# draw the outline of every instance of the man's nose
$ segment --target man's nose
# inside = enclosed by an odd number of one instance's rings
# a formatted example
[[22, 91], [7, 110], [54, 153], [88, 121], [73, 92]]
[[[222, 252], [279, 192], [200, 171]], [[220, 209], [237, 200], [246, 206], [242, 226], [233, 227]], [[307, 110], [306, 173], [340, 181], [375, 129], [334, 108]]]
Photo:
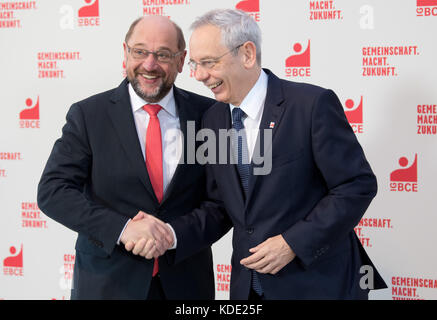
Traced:
[[147, 57], [142, 61], [142, 66], [146, 69], [144, 70], [152, 71], [150, 70], [155, 70], [158, 64], [158, 62], [154, 54], [150, 53], [149, 53]]
[[204, 81], [208, 78], [209, 74], [201, 65], [197, 65], [196, 70], [194, 72], [194, 76], [197, 81]]

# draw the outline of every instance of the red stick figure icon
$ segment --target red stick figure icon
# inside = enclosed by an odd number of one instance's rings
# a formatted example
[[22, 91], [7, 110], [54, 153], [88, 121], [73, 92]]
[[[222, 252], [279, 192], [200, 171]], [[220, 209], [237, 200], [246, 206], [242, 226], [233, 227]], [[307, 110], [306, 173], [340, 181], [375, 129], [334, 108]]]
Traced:
[[399, 165], [404, 168], [398, 169], [392, 172], [390, 176], [390, 181], [407, 182], [417, 182], [417, 154], [415, 154], [415, 158], [413, 164], [409, 167], [407, 167], [408, 163], [408, 159], [405, 157], [401, 157], [399, 160]]
[[306, 49], [303, 53], [299, 53], [302, 51], [302, 45], [299, 43], [294, 44], [293, 48], [294, 50], [297, 54], [292, 55], [286, 59], [286, 67], [310, 67], [310, 40], [308, 40], [308, 44]]
[[32, 107], [33, 101], [30, 98], [26, 99], [26, 103], [27, 107], [31, 107], [31, 108], [24, 109], [24, 110], [20, 112], [19, 118], [22, 120], [39, 120], [39, 96], [38, 96], [36, 104]]
[[3, 262], [4, 267], [11, 267], [22, 268], [23, 266], [23, 245], [21, 245], [21, 249], [19, 253], [16, 256], [15, 253], [16, 253], [16, 249], [14, 246], [10, 247], [10, 252], [12, 256], [5, 258]]
[[79, 17], [98, 17], [99, 15], [99, 0], [94, 0], [94, 2], [91, 1], [93, 0], [85, 0], [85, 2], [89, 5], [84, 6], [81, 8], [80, 8], [78, 13]]

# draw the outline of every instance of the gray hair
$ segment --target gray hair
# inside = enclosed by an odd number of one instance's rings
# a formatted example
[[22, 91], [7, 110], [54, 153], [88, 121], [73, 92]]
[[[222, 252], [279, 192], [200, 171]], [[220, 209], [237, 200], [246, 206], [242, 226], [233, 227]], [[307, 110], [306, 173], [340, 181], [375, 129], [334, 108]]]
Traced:
[[[216, 9], [208, 12], [195, 20], [189, 29], [193, 30], [206, 25], [212, 25], [218, 27], [221, 31], [223, 44], [230, 50], [234, 49], [238, 46], [248, 41], [250, 41], [254, 43], [256, 47], [256, 57], [258, 65], [261, 66], [261, 31], [258, 25], [252, 17], [244, 11], [232, 9]], [[236, 56], [236, 51], [232, 53]]]

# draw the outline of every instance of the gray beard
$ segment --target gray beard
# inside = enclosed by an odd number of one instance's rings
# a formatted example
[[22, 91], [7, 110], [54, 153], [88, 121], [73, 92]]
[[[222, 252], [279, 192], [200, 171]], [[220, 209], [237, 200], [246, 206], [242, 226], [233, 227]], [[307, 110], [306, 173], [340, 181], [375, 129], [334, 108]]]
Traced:
[[171, 87], [172, 86], [168, 87], [163, 83], [158, 87], [153, 91], [155, 92], [149, 93], [149, 94], [143, 91], [137, 79], [132, 79], [131, 83], [134, 90], [139, 97], [148, 102], [152, 102], [154, 103], [159, 101], [170, 91]]

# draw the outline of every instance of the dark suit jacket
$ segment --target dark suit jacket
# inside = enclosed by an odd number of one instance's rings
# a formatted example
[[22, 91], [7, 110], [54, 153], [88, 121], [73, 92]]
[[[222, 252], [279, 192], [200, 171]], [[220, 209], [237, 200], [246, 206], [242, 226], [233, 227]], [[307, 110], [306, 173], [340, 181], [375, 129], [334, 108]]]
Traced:
[[[219, 236], [209, 227], [216, 221], [220, 220], [221, 211], [212, 209], [222, 201], [233, 228], [233, 248], [230, 299], [248, 299], [252, 273], [240, 264], [240, 260], [250, 255], [248, 250], [269, 238], [281, 234], [298, 257], [276, 274], [259, 274], [266, 299], [367, 299], [368, 290], [360, 289], [360, 279], [371, 275], [362, 266], [367, 265], [373, 268], [374, 288], [387, 287], [373, 265], [353, 231], [378, 190], [376, 179], [352, 130], [346, 119], [342, 106], [334, 92], [316, 86], [291, 82], [279, 79], [266, 69], [269, 78], [267, 94], [260, 127], [260, 136], [274, 122], [272, 145], [272, 172], [267, 175], [250, 175], [248, 198], [244, 197], [235, 164], [207, 164], [207, 181], [209, 201], [191, 214], [171, 223], [179, 239], [176, 260], [194, 252], [196, 243], [202, 243], [204, 235], [208, 235], [207, 242]], [[231, 129], [231, 117], [228, 104], [218, 102], [204, 114], [203, 127], [210, 128], [218, 135], [219, 129]], [[363, 284], [371, 286], [372, 282], [363, 278]], [[258, 140], [263, 151], [263, 137]]]
[[[128, 82], [124, 80], [118, 88], [94, 96], [72, 105], [68, 113], [62, 136], [55, 144], [44, 171], [38, 189], [38, 205], [45, 214], [78, 233], [72, 299], [146, 299], [152, 274], [153, 261], [132, 254], [116, 243], [119, 236], [128, 219], [134, 217], [140, 209], [165, 221], [185, 214], [199, 205], [205, 191], [205, 172], [203, 166], [182, 164], [178, 166], [161, 204], [157, 201], [149, 179], [134, 122], [127, 86]], [[215, 293], [211, 248], [206, 245], [201, 251], [177, 264], [168, 264], [174, 254], [174, 249], [159, 258], [160, 276], [166, 296], [170, 299], [213, 299]], [[215, 101], [174, 87], [174, 94], [182, 131], [187, 137], [187, 121], [194, 121], [198, 130], [203, 114]]]

